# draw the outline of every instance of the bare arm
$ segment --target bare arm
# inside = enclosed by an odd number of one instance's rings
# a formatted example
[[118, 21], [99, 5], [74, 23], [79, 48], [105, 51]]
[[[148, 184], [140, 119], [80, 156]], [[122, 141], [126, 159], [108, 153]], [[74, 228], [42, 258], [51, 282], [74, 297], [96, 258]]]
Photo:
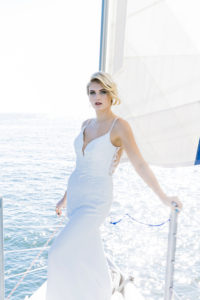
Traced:
[[62, 210], [61, 209], [66, 207], [67, 197], [67, 189], [64, 195], [60, 201], [56, 204], [56, 208], [55, 211], [56, 209], [56, 214], [59, 215], [63, 214], [62, 213]]
[[62, 199], [63, 199], [64, 203], [66, 204], [67, 198], [67, 189], [66, 191]]
[[172, 201], [176, 202], [180, 210], [182, 208], [182, 204], [177, 197], [168, 197], [162, 189], [157, 180], [153, 172], [146, 161], [144, 159], [136, 143], [131, 127], [127, 121], [121, 118], [120, 119], [117, 125], [118, 134], [124, 149], [126, 151], [127, 155], [130, 160], [136, 171], [144, 181], [156, 194], [165, 204], [174, 208], [172, 205]]

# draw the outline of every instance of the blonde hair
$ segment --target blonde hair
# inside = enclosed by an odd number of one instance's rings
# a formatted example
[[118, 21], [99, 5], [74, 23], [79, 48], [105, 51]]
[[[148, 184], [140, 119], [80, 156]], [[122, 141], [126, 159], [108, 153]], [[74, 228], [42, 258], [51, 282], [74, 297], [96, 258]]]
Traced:
[[112, 105], [120, 104], [121, 102], [120, 98], [118, 96], [117, 86], [116, 84], [108, 73], [101, 71], [100, 71], [93, 74], [92, 75], [89, 82], [88, 81], [87, 88], [87, 93], [89, 96], [89, 87], [91, 83], [92, 82], [96, 82], [100, 83], [103, 87], [110, 95], [112, 99], [111, 104], [112, 102]]

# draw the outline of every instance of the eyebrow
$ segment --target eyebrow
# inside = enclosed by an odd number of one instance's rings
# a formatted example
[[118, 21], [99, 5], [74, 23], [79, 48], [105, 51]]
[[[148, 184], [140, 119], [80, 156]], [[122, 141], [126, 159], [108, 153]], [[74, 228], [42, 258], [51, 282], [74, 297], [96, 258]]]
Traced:
[[[105, 88], [101, 88], [103, 89], [100, 89], [100, 91], [105, 90]], [[94, 90], [90, 89], [92, 90], [89, 91], [96, 91]]]

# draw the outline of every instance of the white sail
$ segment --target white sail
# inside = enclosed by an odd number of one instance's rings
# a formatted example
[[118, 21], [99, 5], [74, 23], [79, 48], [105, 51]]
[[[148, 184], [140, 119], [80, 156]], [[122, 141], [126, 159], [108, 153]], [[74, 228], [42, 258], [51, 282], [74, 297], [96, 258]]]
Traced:
[[[101, 44], [102, 56], [101, 68], [112, 75], [118, 86], [122, 104], [113, 107], [113, 111], [128, 120], [133, 130], [138, 145], [146, 161], [152, 164], [163, 166], [180, 166], [196, 164], [200, 163], [200, 151], [199, 147], [200, 127], [200, 45], [199, 37], [200, 23], [198, 12], [200, 8], [200, 3], [196, 0], [187, 1], [183, 0], [156, 0], [108, 0], [106, 4], [106, 13], [104, 17], [104, 33]], [[125, 151], [121, 162], [128, 161]]]

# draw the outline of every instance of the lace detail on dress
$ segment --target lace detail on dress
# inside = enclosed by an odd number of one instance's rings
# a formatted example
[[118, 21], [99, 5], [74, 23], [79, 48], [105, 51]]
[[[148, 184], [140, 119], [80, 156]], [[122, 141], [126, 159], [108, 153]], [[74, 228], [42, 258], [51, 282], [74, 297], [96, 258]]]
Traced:
[[121, 147], [116, 147], [116, 150], [113, 156], [109, 169], [109, 175], [112, 175], [114, 172], [116, 168], [119, 163], [123, 148]]

